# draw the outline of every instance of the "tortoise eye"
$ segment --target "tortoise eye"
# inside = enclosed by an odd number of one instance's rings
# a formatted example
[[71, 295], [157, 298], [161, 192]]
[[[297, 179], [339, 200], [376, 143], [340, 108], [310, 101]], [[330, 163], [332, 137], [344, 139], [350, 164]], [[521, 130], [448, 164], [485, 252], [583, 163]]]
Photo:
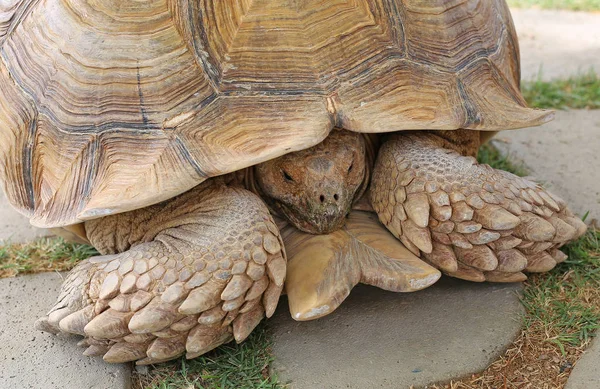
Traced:
[[284, 170], [281, 171], [283, 176], [286, 181], [290, 182], [294, 182], [294, 179]]

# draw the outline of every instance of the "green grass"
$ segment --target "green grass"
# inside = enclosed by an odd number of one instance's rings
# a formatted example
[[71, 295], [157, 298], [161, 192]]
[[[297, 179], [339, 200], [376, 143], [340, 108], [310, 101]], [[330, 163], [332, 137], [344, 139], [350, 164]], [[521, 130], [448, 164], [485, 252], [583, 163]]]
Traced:
[[549, 273], [535, 277], [525, 290], [522, 301], [527, 311], [526, 322], [527, 328], [541, 325], [548, 336], [546, 341], [555, 344], [560, 350], [563, 355], [567, 354], [566, 350], [570, 347], [578, 348], [587, 344], [600, 327], [600, 230], [590, 230], [584, 237], [566, 246], [563, 250], [570, 256], [565, 262]]
[[269, 375], [269, 366], [273, 360], [270, 352], [271, 342], [268, 331], [262, 323], [252, 333], [248, 339], [239, 345], [232, 343], [220, 347], [216, 350], [192, 360], [186, 360], [182, 358], [176, 361], [158, 366], [151, 369], [148, 375], [136, 374], [134, 378], [134, 388], [139, 389], [259, 389], [275, 389], [284, 388], [275, 375]]
[[508, 0], [509, 6], [517, 8], [529, 8], [552, 9], [560, 9], [576, 11], [600, 11], [600, 0]]
[[86, 245], [74, 243], [69, 243], [60, 238], [43, 238], [28, 244], [7, 244], [0, 246], [0, 278], [5, 277], [11, 277], [22, 274], [52, 271], [63, 271], [68, 270], [75, 266], [77, 262], [97, 254], [97, 252], [93, 247]]
[[589, 72], [578, 75], [562, 80], [544, 81], [540, 80], [527, 82], [523, 82], [521, 89], [524, 96], [530, 107], [541, 108], [566, 109], [566, 108], [579, 109], [596, 109], [600, 108], [600, 78], [594, 71], [590, 70]]

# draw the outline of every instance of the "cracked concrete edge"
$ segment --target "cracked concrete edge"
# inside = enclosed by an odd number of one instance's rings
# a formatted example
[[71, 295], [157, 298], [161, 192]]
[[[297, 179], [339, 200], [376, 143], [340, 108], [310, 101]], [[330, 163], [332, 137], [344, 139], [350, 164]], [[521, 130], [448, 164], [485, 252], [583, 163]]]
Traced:
[[589, 389], [600, 388], [600, 339], [597, 338], [583, 355], [576, 365], [568, 379], [565, 389]]

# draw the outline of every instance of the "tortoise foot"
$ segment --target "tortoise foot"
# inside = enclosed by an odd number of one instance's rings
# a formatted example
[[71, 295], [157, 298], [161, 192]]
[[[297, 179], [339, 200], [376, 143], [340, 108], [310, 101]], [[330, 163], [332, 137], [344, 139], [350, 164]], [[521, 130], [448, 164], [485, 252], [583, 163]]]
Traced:
[[423, 289], [433, 284], [440, 278], [441, 274], [438, 270], [427, 264], [410, 252], [381, 225], [373, 213], [353, 211], [342, 229], [326, 235], [313, 235], [302, 232], [290, 225], [282, 228], [282, 235], [289, 258], [286, 285], [286, 289], [291, 315], [295, 320], [304, 321], [320, 318], [334, 311], [345, 299], [356, 284], [361, 283], [372, 285], [386, 290], [398, 292], [410, 292]]
[[[91, 356], [102, 355], [106, 362], [115, 363], [135, 361], [139, 364], [159, 363], [184, 355], [188, 358], [195, 358], [230, 340], [242, 342], [265, 316], [270, 317], [276, 308], [283, 286], [286, 270], [285, 256], [278, 230], [262, 201], [249, 191], [208, 184], [176, 200], [177, 209], [167, 206], [164, 214], [156, 213], [155, 218], [164, 222], [165, 227], [151, 240], [138, 244], [119, 254], [94, 257], [79, 264], [65, 280], [57, 303], [47, 316], [37, 321], [36, 328], [45, 331], [77, 334], [85, 337], [81, 344], [87, 348], [84, 354]], [[99, 236], [107, 236], [112, 225], [108, 219], [106, 226], [99, 225]]]
[[466, 157], [441, 147], [434, 136], [425, 132], [394, 136], [382, 146], [374, 171], [370, 199], [382, 223], [414, 253], [422, 253], [424, 259], [449, 275], [473, 281], [513, 282], [526, 280], [525, 272], [548, 272], [567, 257], [558, 248], [586, 232], [586, 225], [570, 212], [564, 201], [530, 180], [480, 164], [472, 157]]

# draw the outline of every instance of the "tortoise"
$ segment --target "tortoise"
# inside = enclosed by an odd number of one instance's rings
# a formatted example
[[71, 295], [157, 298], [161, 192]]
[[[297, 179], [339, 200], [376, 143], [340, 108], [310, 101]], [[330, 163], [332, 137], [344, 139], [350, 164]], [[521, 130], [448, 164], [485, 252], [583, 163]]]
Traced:
[[55, 307], [35, 324], [41, 330], [84, 335], [85, 355], [102, 355], [107, 362], [158, 363], [183, 355], [194, 358], [230, 340], [243, 341], [264, 317], [272, 316], [285, 283], [292, 314], [297, 320], [311, 320], [332, 312], [359, 281], [395, 291], [415, 291], [433, 284], [443, 273], [472, 281], [514, 282], [526, 279], [524, 272], [547, 271], [566, 258], [558, 247], [584, 233], [586, 226], [567, 209], [565, 202], [533, 182], [476, 162], [477, 148], [497, 131], [540, 125], [552, 119], [552, 111], [529, 109], [520, 93], [518, 40], [505, 1], [337, 0], [233, 1], [150, 0], [146, 1], [16, 0], [0, 5], [0, 178], [10, 203], [39, 227], [63, 227], [94, 245], [102, 255], [81, 262], [66, 279]]

